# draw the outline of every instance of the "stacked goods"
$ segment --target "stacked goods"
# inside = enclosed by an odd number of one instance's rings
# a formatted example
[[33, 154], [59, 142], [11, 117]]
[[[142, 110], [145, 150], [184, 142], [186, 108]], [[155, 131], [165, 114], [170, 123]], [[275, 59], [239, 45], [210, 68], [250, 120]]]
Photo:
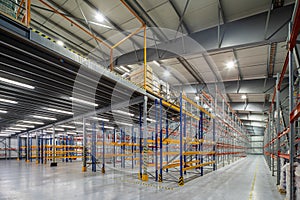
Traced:
[[[139, 65], [139, 66], [135, 68], [135, 69], [131, 71], [129, 76], [131, 81], [139, 86], [143, 88], [144, 86], [144, 67], [143, 65]], [[147, 65], [146, 82], [146, 89], [152, 92], [153, 90], [153, 72], [151, 67]]]
[[297, 166], [295, 169], [295, 179], [296, 195], [296, 200], [300, 200], [300, 166]]
[[162, 95], [165, 99], [169, 99], [170, 97], [170, 87], [168, 83], [162, 80], [160, 80], [160, 87], [161, 85], [160, 89], [161, 97]]
[[[286, 165], [286, 200], [289, 200], [290, 194], [290, 179], [291, 175], [290, 170], [290, 165], [288, 162]], [[294, 163], [294, 168], [295, 166], [294, 170], [296, 169], [299, 164], [300, 163]], [[292, 172], [295, 173], [295, 172], [296, 171]]]
[[154, 73], [153, 74], [153, 92], [156, 94], [160, 95], [160, 87], [161, 89], [160, 81], [159, 77]]
[[287, 164], [283, 166], [281, 171], [280, 178], [280, 183], [278, 187], [279, 192], [283, 194], [284, 193], [286, 193], [286, 172]]

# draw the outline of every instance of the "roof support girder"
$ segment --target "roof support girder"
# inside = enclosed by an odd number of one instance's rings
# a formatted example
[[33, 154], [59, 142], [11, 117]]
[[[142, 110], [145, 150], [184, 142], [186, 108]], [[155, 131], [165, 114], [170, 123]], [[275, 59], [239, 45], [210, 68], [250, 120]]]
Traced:
[[[218, 26], [204, 30], [189, 34], [189, 35], [158, 44], [157, 47], [153, 46], [148, 47], [148, 51], [147, 54], [148, 60], [159, 60], [178, 57], [178, 55], [187, 55], [199, 53], [204, 53], [204, 51], [211, 52], [218, 50], [230, 49], [248, 46], [252, 46], [265, 44], [269, 44], [273, 42], [281, 42], [286, 40], [287, 34], [287, 26], [286, 22], [290, 20], [293, 10], [294, 5], [289, 5], [272, 11], [269, 23], [266, 32], [268, 37], [265, 40], [265, 20], [268, 13], [265, 12], [238, 20], [230, 22], [220, 25], [222, 30], [224, 30], [221, 47], [218, 47]], [[116, 59], [115, 63], [122, 64], [132, 64], [141, 62], [141, 58], [143, 54], [143, 50], [142, 49], [135, 52], [131, 52], [123, 55]], [[176, 50], [177, 54], [167, 51], [169, 50]], [[204, 48], [199, 48], [199, 44]], [[197, 41], [197, 45], [193, 44]], [[193, 42], [190, 41], [192, 37]]]

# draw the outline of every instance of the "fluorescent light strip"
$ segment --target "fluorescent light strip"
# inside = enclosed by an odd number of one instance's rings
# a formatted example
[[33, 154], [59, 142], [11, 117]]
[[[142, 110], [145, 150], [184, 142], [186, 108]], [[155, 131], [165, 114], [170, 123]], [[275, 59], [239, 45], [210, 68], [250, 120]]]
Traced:
[[[64, 131], [64, 128], [55, 128], [55, 131]], [[54, 131], [51, 129], [49, 129], [49, 131]]]
[[71, 100], [74, 102], [80, 103], [93, 106], [98, 106], [98, 104], [90, 102], [80, 99], [72, 97], [70, 97], [70, 101]]
[[106, 129], [114, 129], [114, 127], [106, 126], [103, 127]]
[[73, 129], [77, 128], [75, 126], [61, 125], [58, 126], [60, 127]]
[[46, 110], [55, 112], [60, 113], [72, 115], [75, 113], [67, 111], [51, 108], [45, 108]]
[[113, 113], [117, 113], [129, 116], [133, 117], [134, 115], [134, 114], [120, 110], [112, 110]]
[[67, 132], [68, 135], [77, 135], [77, 133], [75, 132]]
[[36, 126], [28, 125], [18, 124], [15, 126], [20, 127], [33, 128]]
[[125, 72], [130, 72], [130, 70], [125, 67], [121, 65], [119, 68], [123, 69]]
[[1, 131], [0, 133], [6, 134], [10, 133], [11, 134], [22, 132], [20, 131], [11, 131], [3, 130], [5, 131]]
[[35, 87], [32, 86], [27, 84], [21, 83], [17, 81], [12, 80], [1, 77], [0, 76], [0, 81], [15, 85], [30, 89], [34, 89]]
[[8, 137], [12, 135], [10, 134], [4, 134], [0, 133], [0, 137]]
[[19, 128], [15, 127], [11, 127], [6, 130], [19, 130], [24, 131], [28, 129], [24, 128]]
[[0, 98], [0, 102], [10, 103], [14, 104], [18, 104], [18, 102], [16, 101], [6, 99]]
[[156, 122], [156, 120], [148, 118], [147, 119], [146, 117], [147, 121], [152, 122]]
[[129, 126], [134, 126], [132, 124], [121, 122], [117, 122], [117, 121], [114, 123], [119, 124]]
[[20, 122], [32, 124], [43, 125], [44, 123], [43, 122], [31, 121], [24, 120]]
[[98, 117], [93, 117], [91, 118], [97, 120], [107, 122], [110, 120]]
[[8, 112], [4, 110], [0, 110], [0, 113], [6, 113]]
[[54, 121], [58, 119], [55, 118], [42, 116], [34, 115], [32, 117], [39, 119], [51, 120]]

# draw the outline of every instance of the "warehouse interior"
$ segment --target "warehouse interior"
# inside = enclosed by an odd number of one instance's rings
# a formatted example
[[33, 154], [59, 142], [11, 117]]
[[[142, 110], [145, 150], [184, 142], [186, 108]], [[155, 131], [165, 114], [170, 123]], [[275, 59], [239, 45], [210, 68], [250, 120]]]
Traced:
[[0, 159], [0, 199], [100, 199], [166, 199], [177, 198], [206, 199], [275, 199], [300, 200], [299, 129], [300, 104], [299, 57], [300, 6], [297, 0], [92, 0], [0, 0]]

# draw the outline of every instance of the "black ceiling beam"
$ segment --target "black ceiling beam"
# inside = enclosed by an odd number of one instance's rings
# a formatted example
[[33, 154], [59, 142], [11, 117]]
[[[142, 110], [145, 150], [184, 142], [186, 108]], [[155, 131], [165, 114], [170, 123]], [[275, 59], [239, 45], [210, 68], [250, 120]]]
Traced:
[[[144, 21], [148, 27], [153, 27], [157, 28], [156, 30], [152, 30], [152, 31], [160, 41], [168, 41], [167, 37], [166, 36], [157, 25], [154, 21], [148, 14], [140, 4], [135, 0], [125, 0], [126, 4]], [[160, 59], [155, 59], [158, 60]], [[133, 64], [135, 63], [130, 63]]]
[[[190, 34], [190, 31], [187, 25], [184, 20], [182, 15], [179, 11], [179, 10], [173, 1], [174, 0], [169, 0], [169, 2], [173, 9], [176, 13], [178, 17], [180, 22], [186, 31], [187, 34]], [[187, 4], [188, 2], [190, 0], [187, 0]]]
[[[225, 92], [228, 93], [237, 93], [238, 87], [240, 87], [239, 92], [241, 93], [254, 94], [273, 93], [273, 89], [276, 83], [276, 78], [269, 78], [265, 85], [264, 86], [265, 80], [266, 79], [262, 78], [261, 79], [257, 79], [245, 80], [238, 82], [239, 81], [235, 81], [217, 82], [217, 84], [224, 84]], [[195, 93], [199, 87], [200, 89], [206, 85], [200, 84], [190, 84], [188, 85], [173, 86], [176, 88], [177, 87], [183, 88], [183, 91], [185, 91], [185, 93]], [[288, 82], [288, 78], [284, 78], [282, 84], [287, 86]], [[207, 83], [205, 84], [209, 86], [212, 85], [212, 86], [216, 83]]]
[[[269, 36], [266, 40], [264, 36], [265, 30], [265, 20], [268, 12], [265, 12], [241, 19], [230, 22], [220, 25], [222, 30], [224, 30], [222, 42], [220, 49], [218, 45], [218, 26], [204, 30], [199, 31], [170, 41], [164, 42], [155, 46], [150, 46], [147, 53], [148, 60], [157, 60], [175, 58], [181, 55], [181, 56], [207, 52], [213, 52], [219, 50], [236, 49], [248, 46], [255, 46], [269, 44], [273, 42], [282, 42], [286, 40], [287, 36], [287, 30], [288, 26], [285, 22], [290, 20], [293, 11], [294, 5], [288, 5], [290, 6], [285, 6], [272, 11], [270, 21], [267, 30]], [[138, 59], [143, 53], [142, 49], [135, 52], [128, 53], [117, 58], [115, 62], [119, 64], [132, 64], [142, 62]], [[165, 50], [172, 50], [174, 53]], [[199, 44], [204, 48], [199, 48]]]
[[184, 67], [195, 79], [198, 83], [205, 83], [201, 76], [200, 75], [194, 68], [186, 59], [182, 57], [178, 57], [177, 59]]
[[222, 0], [218, 0], [218, 5], [220, 13], [221, 11], [221, 16], [224, 24], [228, 22], [227, 21], [224, 10]]

